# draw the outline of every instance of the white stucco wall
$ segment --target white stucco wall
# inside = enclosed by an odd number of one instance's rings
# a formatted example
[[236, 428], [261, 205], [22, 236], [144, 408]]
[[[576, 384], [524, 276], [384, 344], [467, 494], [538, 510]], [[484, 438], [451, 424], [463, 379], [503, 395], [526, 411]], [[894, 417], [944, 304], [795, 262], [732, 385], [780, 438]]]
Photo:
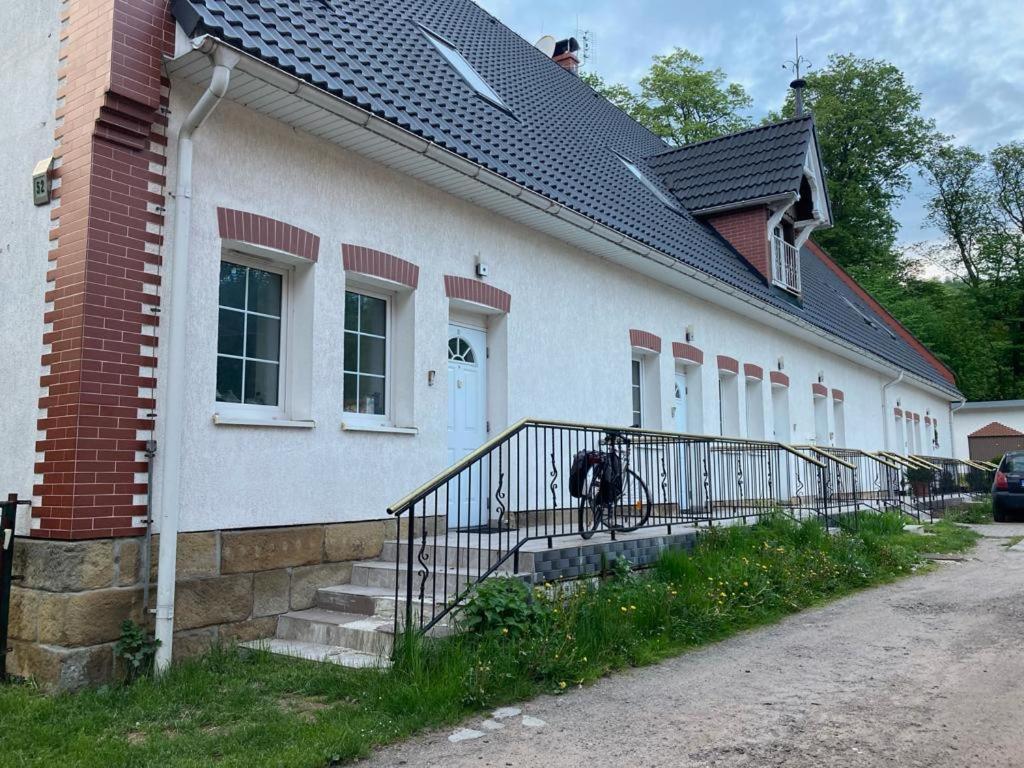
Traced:
[[996, 401], [980, 403], [967, 403], [955, 412], [954, 419], [955, 447], [957, 457], [969, 457], [969, 444], [968, 437], [971, 433], [992, 422], [998, 422], [1004, 425], [1024, 432], [1024, 402], [1017, 400], [1012, 401]]
[[[36, 163], [50, 155], [53, 149], [54, 115], [57, 81], [59, 21], [57, 0], [38, 0], [28, 3], [0, 2], [0, 90], [4, 104], [0, 128], [0, 292], [0, 348], [3, 354], [0, 379], [0, 495], [16, 492], [23, 498], [31, 496], [41, 364], [45, 283], [51, 206], [33, 206], [31, 174]], [[19, 511], [19, 530], [24, 532], [28, 516]]]
[[[201, 130], [196, 140], [191, 251], [182, 525], [184, 530], [382, 517], [388, 504], [444, 468], [446, 461], [448, 300], [444, 297], [443, 274], [473, 277], [478, 257], [491, 266], [488, 282], [512, 294], [512, 309], [500, 332], [508, 358], [491, 362], [492, 373], [507, 362], [507, 422], [528, 416], [622, 425], [630, 423], [630, 328], [644, 329], [663, 338], [663, 352], [655, 362], [661, 402], [646, 426], [672, 429], [673, 341], [682, 341], [689, 326], [705, 356], [702, 375], [704, 432], [718, 430], [716, 354], [763, 366], [765, 435], [773, 435], [773, 411], [767, 376], [782, 355], [790, 384], [793, 442], [808, 442], [814, 437], [811, 385], [823, 371], [825, 385], [845, 391], [847, 446], [883, 448], [881, 386], [889, 378], [801, 340], [782, 334], [598, 258], [232, 104], [223, 103]], [[215, 210], [219, 206], [255, 212], [307, 229], [321, 237], [320, 259], [315, 268], [311, 414], [314, 430], [214, 425], [218, 271], [221, 252]], [[415, 301], [414, 368], [412, 378], [414, 436], [342, 431], [342, 336], [345, 281], [340, 246], [346, 242], [381, 250], [418, 264], [421, 270]], [[947, 415], [948, 402], [922, 388], [904, 384], [889, 391], [907, 409]], [[176, 127], [198, 95], [197, 89], [176, 81], [171, 93], [171, 174]], [[157, 379], [162, 387], [170, 374], [162, 357]], [[739, 424], [746, 424], [741, 386]], [[426, 385], [430, 370], [438, 375], [433, 387]], [[492, 420], [492, 433], [506, 425]]]

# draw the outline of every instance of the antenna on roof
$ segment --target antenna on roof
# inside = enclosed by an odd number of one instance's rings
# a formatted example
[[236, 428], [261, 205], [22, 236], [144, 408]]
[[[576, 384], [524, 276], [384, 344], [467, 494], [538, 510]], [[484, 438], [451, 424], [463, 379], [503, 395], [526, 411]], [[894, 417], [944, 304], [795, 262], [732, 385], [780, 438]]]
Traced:
[[806, 86], [806, 82], [801, 76], [801, 68], [811, 68], [811, 62], [801, 55], [799, 51], [799, 40], [797, 35], [795, 38], [795, 54], [794, 58], [783, 63], [783, 68], [792, 71], [795, 79], [791, 81], [790, 86], [794, 90], [795, 106], [795, 114], [798, 118], [804, 114], [803, 97], [803, 90]]

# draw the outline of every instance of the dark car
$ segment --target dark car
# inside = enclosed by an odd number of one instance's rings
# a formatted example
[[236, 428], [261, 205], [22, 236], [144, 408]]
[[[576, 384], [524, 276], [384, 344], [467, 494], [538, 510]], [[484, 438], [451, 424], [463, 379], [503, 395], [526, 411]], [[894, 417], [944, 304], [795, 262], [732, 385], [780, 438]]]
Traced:
[[1024, 513], [1024, 452], [1008, 452], [1003, 457], [995, 474], [992, 490], [992, 499], [993, 517], [996, 522], [1004, 522], [1010, 514], [1017, 514]]

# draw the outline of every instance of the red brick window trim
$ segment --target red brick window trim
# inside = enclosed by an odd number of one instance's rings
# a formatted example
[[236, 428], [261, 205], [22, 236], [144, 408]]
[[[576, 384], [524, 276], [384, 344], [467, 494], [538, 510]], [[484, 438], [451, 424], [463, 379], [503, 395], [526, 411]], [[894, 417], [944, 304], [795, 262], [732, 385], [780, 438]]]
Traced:
[[914, 412], [913, 417], [913, 421], [915, 422], [919, 422], [920, 420], [920, 414]]
[[739, 370], [739, 363], [737, 359], [723, 355], [717, 355], [717, 366], [719, 371], [723, 371], [735, 374], [738, 374]]
[[703, 365], [704, 359], [704, 354], [702, 350], [692, 345], [682, 342], [672, 342], [673, 358], [697, 365]]
[[903, 414], [903, 412], [901, 409], [897, 407], [898, 408], [894, 408], [894, 413], [895, 417], [900, 418], [902, 418]]
[[744, 375], [746, 378], [760, 381], [763, 380], [763, 368], [755, 364], [746, 363], [743, 365]]
[[418, 287], [419, 267], [410, 262], [381, 251], [350, 244], [342, 244], [343, 269], [347, 272], [353, 272], [383, 279], [414, 290]]
[[472, 279], [444, 274], [445, 295], [450, 299], [457, 299], [489, 307], [503, 313], [508, 313], [510, 309], [511, 298], [510, 294], [491, 285]]
[[930, 417], [929, 416], [925, 416], [924, 422], [926, 426], [930, 425], [932, 421]]
[[833, 388], [831, 391], [832, 395], [832, 399], [837, 402], [844, 402], [844, 392], [841, 390]]
[[660, 337], [652, 333], [646, 331], [635, 329], [630, 329], [629, 332], [630, 343], [632, 347], [660, 354], [662, 346], [662, 341]]
[[317, 261], [319, 252], [320, 238], [307, 231], [281, 221], [253, 213], [218, 207], [217, 214], [220, 238], [273, 249], [313, 262]]
[[789, 388], [790, 384], [789, 376], [779, 371], [769, 371], [770, 385]]
[[828, 393], [828, 389], [825, 385], [816, 382], [811, 384], [812, 393], [814, 397], [827, 397]]

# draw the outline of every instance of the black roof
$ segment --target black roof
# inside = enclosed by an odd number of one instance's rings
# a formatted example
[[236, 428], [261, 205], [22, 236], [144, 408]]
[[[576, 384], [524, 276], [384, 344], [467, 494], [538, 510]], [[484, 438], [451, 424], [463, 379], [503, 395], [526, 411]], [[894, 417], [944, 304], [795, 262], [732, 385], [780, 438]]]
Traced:
[[[948, 389], [952, 387], [936, 368], [904, 340], [879, 329], [875, 334], [858, 313], [837, 300], [833, 289], [845, 289], [840, 279], [805, 248], [802, 255], [804, 292], [801, 303], [768, 284], [719, 234], [685, 210], [670, 208], [629, 171], [619, 155], [640, 164], [670, 149], [667, 144], [470, 0], [204, 0], [173, 0], [172, 12], [188, 35], [208, 34], [578, 212], [712, 276], [738, 290], [759, 299]], [[507, 105], [508, 113], [475, 92], [427, 39], [423, 27], [452, 44]]]
[[808, 115], [797, 118], [663, 151], [647, 159], [648, 166], [657, 173], [677, 198], [691, 211], [719, 208], [799, 192], [805, 158], [813, 135], [813, 119]]

